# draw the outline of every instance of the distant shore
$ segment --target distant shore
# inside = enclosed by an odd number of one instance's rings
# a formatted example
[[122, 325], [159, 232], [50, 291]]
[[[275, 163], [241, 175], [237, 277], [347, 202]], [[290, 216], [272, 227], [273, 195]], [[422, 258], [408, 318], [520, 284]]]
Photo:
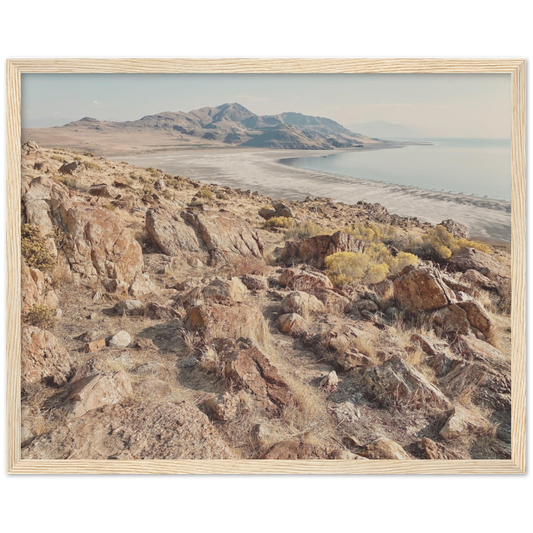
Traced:
[[[435, 191], [362, 179], [350, 178], [325, 172], [297, 168], [283, 164], [283, 160], [290, 158], [331, 155], [339, 151], [244, 149], [207, 149], [152, 152], [129, 155], [110, 156], [111, 159], [120, 160], [139, 166], [160, 168], [166, 173], [182, 175], [199, 181], [259, 192], [274, 199], [303, 200], [306, 196], [326, 197], [347, 203], [362, 201], [382, 204], [393, 214], [413, 217], [435, 224], [449, 217], [467, 226], [473, 237], [490, 239], [503, 242], [511, 242], [511, 205], [509, 201]], [[353, 151], [401, 148], [402, 142], [391, 145], [368, 146]]]

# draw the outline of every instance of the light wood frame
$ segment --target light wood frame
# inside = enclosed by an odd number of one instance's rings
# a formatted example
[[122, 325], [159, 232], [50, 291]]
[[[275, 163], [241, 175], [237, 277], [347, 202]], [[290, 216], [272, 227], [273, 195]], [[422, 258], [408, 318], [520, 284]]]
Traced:
[[[12, 473], [40, 474], [73, 473], [100, 474], [157, 474], [161, 473], [232, 474], [502, 474], [526, 473], [526, 342], [525, 323], [526, 301], [526, 239], [526, 161], [526, 119], [525, 60], [519, 59], [130, 59], [7, 59], [6, 69], [7, 91], [7, 377], [7, 472]], [[71, 460], [21, 460], [20, 434], [21, 430], [21, 264], [20, 256], [21, 160], [21, 77], [22, 73], [509, 73], [512, 80], [512, 374], [512, 460], [343, 461], [339, 460], [292, 461], [240, 460], [128, 460], [123, 461]]]

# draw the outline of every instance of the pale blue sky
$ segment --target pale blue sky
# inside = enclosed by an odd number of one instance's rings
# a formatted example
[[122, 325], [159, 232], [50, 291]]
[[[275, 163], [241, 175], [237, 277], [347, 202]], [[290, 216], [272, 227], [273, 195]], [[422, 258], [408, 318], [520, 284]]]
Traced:
[[88, 116], [103, 120], [133, 120], [163, 111], [184, 111], [231, 102], [238, 102], [257, 114], [274, 114], [291, 111], [331, 118], [344, 125], [379, 120], [416, 127], [433, 137], [482, 137], [509, 138], [511, 127], [511, 80], [508, 74], [22, 74], [22, 116], [23, 128], [55, 125]]

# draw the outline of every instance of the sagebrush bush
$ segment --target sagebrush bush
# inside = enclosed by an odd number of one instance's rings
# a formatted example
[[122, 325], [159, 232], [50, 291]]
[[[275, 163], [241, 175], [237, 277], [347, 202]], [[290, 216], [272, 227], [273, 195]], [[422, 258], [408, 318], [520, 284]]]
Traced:
[[51, 270], [56, 265], [56, 260], [51, 254], [46, 245], [45, 239], [42, 235], [39, 226], [28, 224], [24, 224], [21, 228], [21, 252], [28, 266], [40, 269], [40, 270], [45, 271]]
[[211, 200], [213, 197], [213, 193], [210, 188], [206, 187], [201, 187], [198, 191], [196, 195], [197, 196], [205, 200]]
[[337, 285], [342, 286], [356, 283], [375, 284], [385, 280], [389, 274], [398, 274], [405, 266], [418, 264], [418, 258], [413, 254], [401, 252], [394, 256], [382, 242], [375, 242], [367, 245], [364, 252], [339, 252], [326, 257], [326, 266], [329, 278]]
[[274, 217], [264, 222], [263, 227], [266, 228], [290, 228], [294, 227], [294, 219], [280, 216], [281, 217]]
[[40, 328], [49, 330], [54, 328], [56, 324], [56, 310], [47, 306], [43, 305], [34, 305], [26, 315], [25, 319], [29, 324]]
[[97, 171], [102, 170], [102, 167], [96, 163], [95, 163], [91, 161], [85, 160], [83, 163], [87, 170], [88, 169], [89, 169]]
[[463, 238], [458, 238], [449, 232], [442, 225], [438, 225], [430, 230], [426, 234], [421, 237], [420, 246], [422, 253], [430, 254], [444, 260], [448, 259], [458, 252], [466, 248], [473, 248], [488, 253], [491, 251], [489, 246], [481, 243]]
[[343, 231], [364, 242], [388, 241], [394, 239], [396, 236], [396, 229], [392, 226], [384, 224], [375, 223], [371, 224], [367, 223], [368, 224], [355, 224], [349, 227], [345, 227]]
[[285, 237], [288, 240], [301, 240], [318, 235], [329, 234], [333, 233], [333, 231], [329, 229], [314, 223], [310, 222], [304, 222], [306, 223], [299, 224], [291, 228], [286, 232]]

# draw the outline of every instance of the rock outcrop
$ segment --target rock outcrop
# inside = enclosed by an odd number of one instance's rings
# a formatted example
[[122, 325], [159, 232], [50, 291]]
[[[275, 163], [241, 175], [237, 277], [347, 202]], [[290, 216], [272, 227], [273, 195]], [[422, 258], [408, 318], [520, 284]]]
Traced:
[[73, 370], [70, 356], [57, 338], [51, 333], [33, 326], [24, 326], [22, 329], [22, 364], [21, 373], [23, 390], [32, 384], [38, 384], [43, 383], [55, 386], [62, 386], [67, 382], [71, 375]]

